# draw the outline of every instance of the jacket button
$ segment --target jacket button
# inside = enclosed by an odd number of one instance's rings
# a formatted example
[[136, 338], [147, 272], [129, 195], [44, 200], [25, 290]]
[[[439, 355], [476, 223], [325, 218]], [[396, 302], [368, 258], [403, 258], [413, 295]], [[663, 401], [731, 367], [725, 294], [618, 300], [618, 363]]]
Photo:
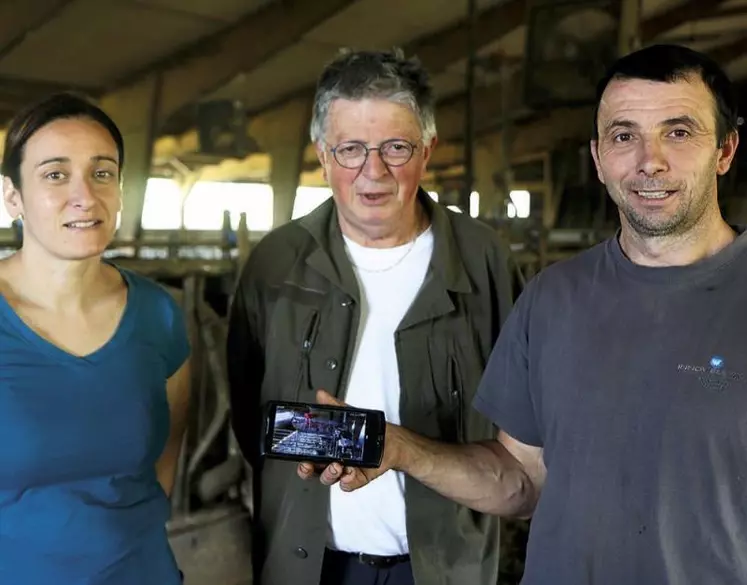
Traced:
[[331, 358], [326, 361], [325, 365], [328, 370], [334, 370], [336, 369], [338, 364], [337, 360]]
[[344, 307], [349, 307], [352, 303], [353, 302], [349, 300], [345, 300], [341, 302], [341, 306]]
[[294, 553], [298, 558], [303, 559], [307, 558], [308, 557], [308, 553], [307, 552], [304, 548], [300, 547], [299, 547], [295, 549]]

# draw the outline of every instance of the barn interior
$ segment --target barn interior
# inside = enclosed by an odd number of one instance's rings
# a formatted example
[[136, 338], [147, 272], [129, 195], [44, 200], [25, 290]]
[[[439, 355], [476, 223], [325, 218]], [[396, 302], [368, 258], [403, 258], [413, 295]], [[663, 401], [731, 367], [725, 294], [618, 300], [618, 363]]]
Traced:
[[[10, 0], [0, 3], [0, 143], [11, 118], [24, 106], [53, 92], [67, 90], [90, 96], [112, 117], [123, 131], [127, 156], [123, 182], [124, 203], [116, 236], [106, 256], [169, 287], [187, 314], [194, 351], [193, 404], [173, 495], [169, 535], [188, 585], [247, 585], [250, 581], [251, 468], [245, 463], [232, 437], [225, 362], [226, 314], [239, 271], [259, 240], [274, 228], [303, 216], [330, 196], [308, 133], [315, 82], [323, 66], [343, 48], [376, 49], [402, 48], [407, 56], [418, 57], [430, 72], [437, 98], [436, 121], [439, 141], [422, 185], [438, 203], [491, 225], [510, 247], [516, 290], [548, 265], [578, 253], [612, 235], [619, 225], [617, 210], [597, 177], [589, 148], [596, 83], [612, 60], [639, 47], [665, 42], [684, 45], [707, 53], [725, 69], [738, 88], [741, 113], [747, 105], [747, 0], [293, 0]], [[733, 167], [719, 185], [719, 199], [724, 214], [734, 225], [747, 222], [745, 148], [740, 148]], [[505, 523], [502, 585], [520, 582], [526, 523]], [[3, 207], [0, 211], [0, 255], [12, 254], [20, 244], [20, 229]]]

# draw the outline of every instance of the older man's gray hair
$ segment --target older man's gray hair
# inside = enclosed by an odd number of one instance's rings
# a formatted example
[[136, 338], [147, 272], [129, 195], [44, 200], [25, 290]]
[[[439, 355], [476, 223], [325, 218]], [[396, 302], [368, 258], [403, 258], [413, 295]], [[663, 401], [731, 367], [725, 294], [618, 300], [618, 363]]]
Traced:
[[417, 59], [406, 59], [402, 50], [397, 49], [390, 51], [345, 51], [337, 58], [327, 65], [321, 75], [317, 85], [310, 130], [311, 140], [319, 145], [324, 141], [328, 114], [332, 103], [337, 99], [353, 100], [380, 99], [409, 106], [419, 119], [422, 133], [422, 139], [427, 143], [436, 136], [434, 96], [428, 75]]

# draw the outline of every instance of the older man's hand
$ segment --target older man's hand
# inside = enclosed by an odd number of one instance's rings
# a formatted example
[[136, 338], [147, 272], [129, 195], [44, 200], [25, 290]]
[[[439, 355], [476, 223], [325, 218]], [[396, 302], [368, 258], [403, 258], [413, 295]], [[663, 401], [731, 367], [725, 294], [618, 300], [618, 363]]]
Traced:
[[[334, 463], [327, 465], [303, 462], [298, 465], [297, 473], [303, 480], [318, 478], [325, 485], [332, 485], [339, 482], [342, 491], [353, 491], [364, 486], [389, 470], [395, 468], [400, 427], [387, 423], [385, 441], [385, 447], [381, 465], [377, 468], [366, 468], [344, 467], [338, 463]], [[317, 390], [317, 402], [322, 405], [343, 406], [349, 406], [323, 390]]]

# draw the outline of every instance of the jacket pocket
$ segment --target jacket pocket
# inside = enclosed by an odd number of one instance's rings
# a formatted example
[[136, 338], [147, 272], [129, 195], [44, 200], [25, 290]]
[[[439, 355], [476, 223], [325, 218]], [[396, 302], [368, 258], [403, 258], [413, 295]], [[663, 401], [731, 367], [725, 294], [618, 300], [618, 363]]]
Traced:
[[464, 442], [464, 392], [462, 378], [459, 364], [453, 352], [448, 358], [447, 375], [449, 398], [452, 411], [454, 413], [456, 430], [456, 440], [460, 442]]
[[319, 312], [314, 309], [306, 321], [303, 330], [300, 347], [300, 357], [298, 361], [298, 366], [295, 389], [297, 399], [301, 395], [302, 391], [310, 389], [311, 380], [310, 369], [310, 355], [315, 342], [319, 323]]

